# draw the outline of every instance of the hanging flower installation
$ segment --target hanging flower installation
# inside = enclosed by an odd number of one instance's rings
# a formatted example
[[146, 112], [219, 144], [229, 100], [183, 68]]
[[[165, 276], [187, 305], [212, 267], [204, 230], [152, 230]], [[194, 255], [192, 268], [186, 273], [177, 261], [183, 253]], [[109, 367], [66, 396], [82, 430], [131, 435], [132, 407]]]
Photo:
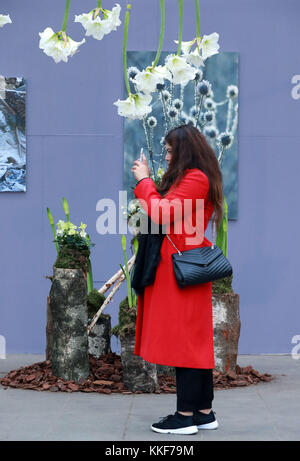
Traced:
[[108, 34], [112, 31], [117, 29], [117, 27], [121, 24], [120, 17], [121, 6], [118, 3], [111, 11], [101, 8], [101, 0], [98, 0], [96, 9], [94, 9], [88, 13], [84, 13], [80, 15], [75, 15], [75, 19], [74, 22], [78, 22], [82, 24], [82, 25], [86, 31], [86, 36], [91, 36], [98, 40], [102, 40], [103, 36]]
[[59, 32], [53, 32], [52, 28], [48, 27], [41, 33], [39, 33], [40, 37], [39, 47], [45, 52], [45, 54], [53, 58], [56, 64], [61, 61], [68, 62], [68, 58], [74, 55], [78, 50], [79, 46], [85, 42], [85, 38], [81, 42], [77, 42], [71, 39], [66, 33], [66, 28], [69, 14], [70, 0], [66, 0], [65, 13], [62, 28]]
[[[70, 4], [70, 0], [66, 0], [65, 9], [65, 14], [61, 31], [55, 32], [48, 26], [43, 32], [39, 33], [40, 37], [39, 47], [49, 56], [53, 58], [56, 64], [61, 61], [68, 62], [68, 58], [74, 55], [78, 50], [80, 45], [85, 44], [85, 39], [79, 42], [75, 41], [65, 33], [69, 14]], [[75, 15], [74, 22], [80, 22], [86, 31], [86, 36], [91, 36], [100, 41], [104, 36], [117, 29], [117, 27], [121, 24], [120, 17], [121, 6], [118, 3], [111, 11], [101, 7], [101, 0], [97, 0], [97, 7], [88, 13], [84, 13], [80, 15]], [[1, 25], [1, 14], [0, 16], [0, 27]]]
[[[219, 34], [215, 32], [209, 35], [200, 36], [200, 22], [199, 1], [195, 0], [197, 27], [196, 38], [190, 41], [182, 41], [182, 24], [183, 0], [178, 0], [179, 8], [179, 39], [174, 41], [177, 45], [177, 53], [172, 53], [166, 56], [164, 65], [157, 65], [161, 54], [164, 33], [165, 21], [165, 0], [160, 0], [161, 14], [161, 27], [159, 45], [155, 59], [151, 65], [142, 70], [135, 67], [127, 67], [127, 60], [126, 53], [130, 6], [128, 4], [124, 28], [123, 51], [123, 62], [125, 83], [129, 97], [124, 101], [119, 100], [114, 103], [118, 108], [118, 114], [129, 119], [138, 119], [142, 121], [152, 169], [152, 178], [157, 181], [157, 172], [163, 162], [165, 147], [162, 139], [159, 160], [154, 159], [155, 129], [160, 127], [156, 118], [151, 113], [154, 106], [160, 101], [163, 119], [165, 134], [172, 128], [185, 123], [191, 123], [204, 133], [210, 143], [218, 152], [218, 161], [222, 161], [224, 151], [232, 146], [238, 122], [238, 105], [237, 101], [238, 89], [236, 85], [228, 85], [225, 98], [222, 102], [215, 101], [211, 83], [203, 78], [204, 74], [203, 70], [206, 60], [219, 53]], [[217, 124], [217, 116], [218, 108], [227, 104], [226, 129], [220, 133]], [[193, 104], [187, 109], [184, 98], [184, 89], [191, 81], [194, 86], [194, 97]]]
[[0, 14], [0, 27], [3, 27], [5, 24], [12, 23], [11, 19], [9, 15], [4, 15]]

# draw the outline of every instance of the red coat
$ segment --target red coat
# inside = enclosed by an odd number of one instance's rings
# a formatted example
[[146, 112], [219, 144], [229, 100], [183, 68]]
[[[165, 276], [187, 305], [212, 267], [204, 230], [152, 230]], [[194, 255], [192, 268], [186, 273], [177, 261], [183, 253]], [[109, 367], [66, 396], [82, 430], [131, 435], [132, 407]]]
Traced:
[[[134, 354], [140, 356], [148, 362], [164, 365], [195, 368], [214, 368], [213, 324], [212, 319], [212, 282], [179, 288], [173, 270], [171, 255], [177, 251], [165, 235], [162, 243], [160, 252], [161, 258], [157, 268], [154, 283], [145, 287], [142, 295], [138, 294], [137, 301], [137, 317]], [[213, 206], [208, 200], [209, 182], [207, 177], [200, 169], [195, 168], [186, 170], [184, 175], [177, 187], [171, 187], [163, 199], [156, 189], [152, 178], [144, 179], [134, 188], [134, 193], [137, 198], [145, 200], [143, 207], [150, 216], [152, 204], [151, 220], [164, 224], [162, 220], [164, 215], [170, 210], [170, 229], [167, 233], [180, 251], [211, 245], [210, 241], [204, 236], [202, 243], [186, 244], [186, 237], [190, 238], [197, 233], [191, 234], [191, 229], [186, 233], [181, 218], [182, 234], [174, 233], [174, 229], [179, 223], [178, 215], [171, 211], [175, 209], [170, 205], [170, 201], [176, 199], [183, 205], [183, 199], [192, 199], [192, 225], [196, 223], [196, 198], [204, 198], [204, 232], [213, 213]], [[158, 205], [160, 212], [156, 214], [157, 218], [153, 219], [153, 211]], [[149, 201], [157, 198], [156, 205]]]

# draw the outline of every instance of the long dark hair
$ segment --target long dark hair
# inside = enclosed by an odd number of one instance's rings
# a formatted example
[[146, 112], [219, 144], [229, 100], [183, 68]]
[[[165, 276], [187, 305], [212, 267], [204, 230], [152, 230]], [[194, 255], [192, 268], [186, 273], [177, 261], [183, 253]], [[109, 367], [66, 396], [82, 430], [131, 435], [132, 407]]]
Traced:
[[222, 220], [223, 206], [223, 198], [222, 175], [216, 155], [214, 151], [207, 141], [204, 135], [194, 126], [189, 124], [176, 127], [169, 131], [165, 137], [165, 141], [172, 147], [172, 157], [168, 168], [163, 176], [160, 184], [156, 189], [163, 197], [172, 185], [177, 186], [187, 168], [198, 168], [205, 173], [209, 180], [210, 187], [209, 190], [209, 201], [213, 204], [214, 214], [213, 218], [218, 229]]

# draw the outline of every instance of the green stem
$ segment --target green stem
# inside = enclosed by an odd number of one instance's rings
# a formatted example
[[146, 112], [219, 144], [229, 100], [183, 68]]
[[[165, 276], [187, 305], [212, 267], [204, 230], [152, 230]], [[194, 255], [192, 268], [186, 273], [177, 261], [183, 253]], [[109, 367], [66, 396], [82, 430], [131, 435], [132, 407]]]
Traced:
[[70, 1], [71, 0], [66, 0], [65, 12], [64, 19], [61, 31], [66, 31], [67, 22], [69, 13]]
[[128, 94], [129, 97], [131, 94], [128, 76], [127, 71], [127, 54], [126, 56], [127, 48], [127, 41], [128, 33], [129, 21], [131, 6], [131, 4], [128, 4], [126, 13], [125, 18], [124, 26], [123, 41], [123, 68], [125, 83]]
[[101, 0], [97, 0], [97, 8], [101, 8]]
[[153, 68], [156, 66], [159, 60], [161, 54], [164, 36], [165, 26], [165, 0], [160, 0], [161, 19], [160, 34], [159, 45], [155, 59], [153, 64], [152, 67]]
[[178, 42], [177, 55], [179, 56], [181, 52], [182, 34], [182, 29], [183, 11], [183, 0], [178, 0], [179, 8], [179, 35]]
[[92, 271], [91, 260], [89, 259], [88, 265], [88, 269], [89, 269], [87, 273], [87, 281], [88, 293], [90, 293], [93, 289], [93, 278]]
[[195, 0], [196, 12], [197, 28], [197, 38], [200, 38], [200, 15], [199, 4], [199, 0]]
[[53, 236], [54, 239], [57, 252], [57, 256], [59, 252], [59, 247], [57, 242], [56, 239], [56, 232], [53, 218], [51, 213], [48, 207], [47, 209], [47, 214], [50, 224], [52, 230]]

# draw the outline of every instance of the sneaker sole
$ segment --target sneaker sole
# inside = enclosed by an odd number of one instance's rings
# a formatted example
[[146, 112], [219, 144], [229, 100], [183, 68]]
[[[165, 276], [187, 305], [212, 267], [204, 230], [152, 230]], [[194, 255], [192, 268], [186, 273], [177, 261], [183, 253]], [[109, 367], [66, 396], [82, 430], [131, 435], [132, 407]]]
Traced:
[[198, 430], [199, 429], [203, 429], [210, 430], [217, 429], [219, 425], [216, 419], [215, 421], [214, 421], [210, 423], [199, 425], [197, 425]]
[[156, 432], [161, 433], [181, 434], [185, 435], [194, 434], [198, 432], [197, 426], [190, 426], [185, 428], [171, 429], [161, 429], [154, 427], [151, 424], [151, 429]]

